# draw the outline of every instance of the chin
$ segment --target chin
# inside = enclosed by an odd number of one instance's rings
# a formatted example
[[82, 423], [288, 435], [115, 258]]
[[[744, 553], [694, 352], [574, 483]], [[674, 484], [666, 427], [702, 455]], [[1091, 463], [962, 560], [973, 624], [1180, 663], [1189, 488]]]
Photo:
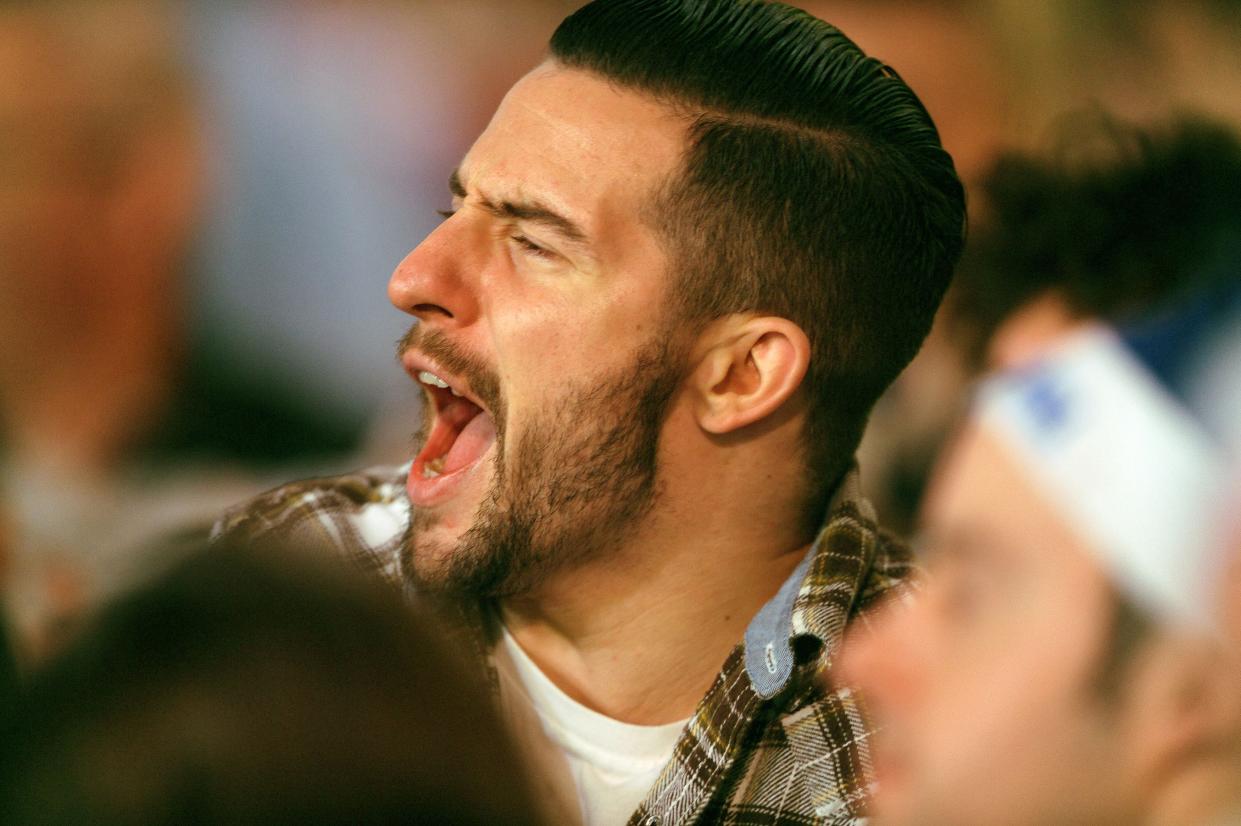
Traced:
[[463, 552], [462, 539], [478, 519], [480, 506], [486, 495], [486, 486], [480, 486], [481, 492], [475, 495], [460, 495], [433, 507], [414, 507], [404, 542], [408, 568], [407, 577], [417, 589], [441, 591], [447, 584], [454, 557]]

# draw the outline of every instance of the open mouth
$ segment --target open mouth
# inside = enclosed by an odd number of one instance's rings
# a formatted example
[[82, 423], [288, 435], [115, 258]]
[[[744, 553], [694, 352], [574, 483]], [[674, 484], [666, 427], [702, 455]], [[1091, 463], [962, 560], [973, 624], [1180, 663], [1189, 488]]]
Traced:
[[412, 480], [434, 480], [460, 472], [476, 464], [487, 452], [496, 439], [495, 424], [490, 414], [474, 401], [461, 393], [441, 377], [426, 370], [418, 370], [416, 379], [426, 388], [431, 400], [434, 420], [425, 444], [414, 460], [410, 475]]

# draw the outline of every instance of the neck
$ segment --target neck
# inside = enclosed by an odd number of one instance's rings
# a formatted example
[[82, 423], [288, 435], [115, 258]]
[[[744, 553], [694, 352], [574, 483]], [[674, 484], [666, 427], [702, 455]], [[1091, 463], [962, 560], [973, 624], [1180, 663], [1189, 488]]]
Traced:
[[[809, 549], [809, 540], [785, 503], [772, 498], [771, 476], [754, 473], [752, 464], [743, 475], [746, 491], [728, 484], [728, 474], [684, 474], [683, 490], [671, 482], [664, 484], [659, 504], [625, 545], [605, 559], [561, 573], [532, 593], [501, 605], [504, 623], [525, 652], [567, 695], [601, 713], [624, 722], [648, 725], [666, 724], [690, 716], [758, 610], [775, 594]], [[768, 483], [765, 494], [757, 490], [756, 478]], [[703, 477], [721, 481], [702, 486]]]

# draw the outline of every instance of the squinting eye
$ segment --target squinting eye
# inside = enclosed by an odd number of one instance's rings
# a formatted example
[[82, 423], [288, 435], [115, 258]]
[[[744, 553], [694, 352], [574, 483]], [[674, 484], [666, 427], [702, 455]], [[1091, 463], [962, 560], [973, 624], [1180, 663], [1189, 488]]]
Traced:
[[537, 257], [550, 259], [555, 257], [556, 254], [531, 241], [523, 235], [517, 234], [510, 236], [510, 239], [524, 251], [529, 254]]

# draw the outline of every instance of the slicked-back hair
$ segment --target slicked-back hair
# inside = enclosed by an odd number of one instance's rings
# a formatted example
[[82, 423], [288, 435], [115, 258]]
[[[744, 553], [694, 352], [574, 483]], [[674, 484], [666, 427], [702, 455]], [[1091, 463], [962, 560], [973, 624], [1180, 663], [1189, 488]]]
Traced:
[[674, 279], [669, 293], [681, 320], [697, 325], [733, 313], [757, 312], [791, 319], [805, 331], [811, 344], [807, 389], [806, 462], [814, 508], [848, 465], [875, 400], [917, 352], [930, 327], [963, 244], [965, 193], [926, 109], [893, 69], [866, 55], [835, 27], [787, 5], [759, 0], [596, 0], [566, 19], [551, 38], [550, 57], [561, 66], [586, 71], [660, 100], [684, 114], [690, 127], [681, 169], [663, 184], [647, 217], [668, 252]]

